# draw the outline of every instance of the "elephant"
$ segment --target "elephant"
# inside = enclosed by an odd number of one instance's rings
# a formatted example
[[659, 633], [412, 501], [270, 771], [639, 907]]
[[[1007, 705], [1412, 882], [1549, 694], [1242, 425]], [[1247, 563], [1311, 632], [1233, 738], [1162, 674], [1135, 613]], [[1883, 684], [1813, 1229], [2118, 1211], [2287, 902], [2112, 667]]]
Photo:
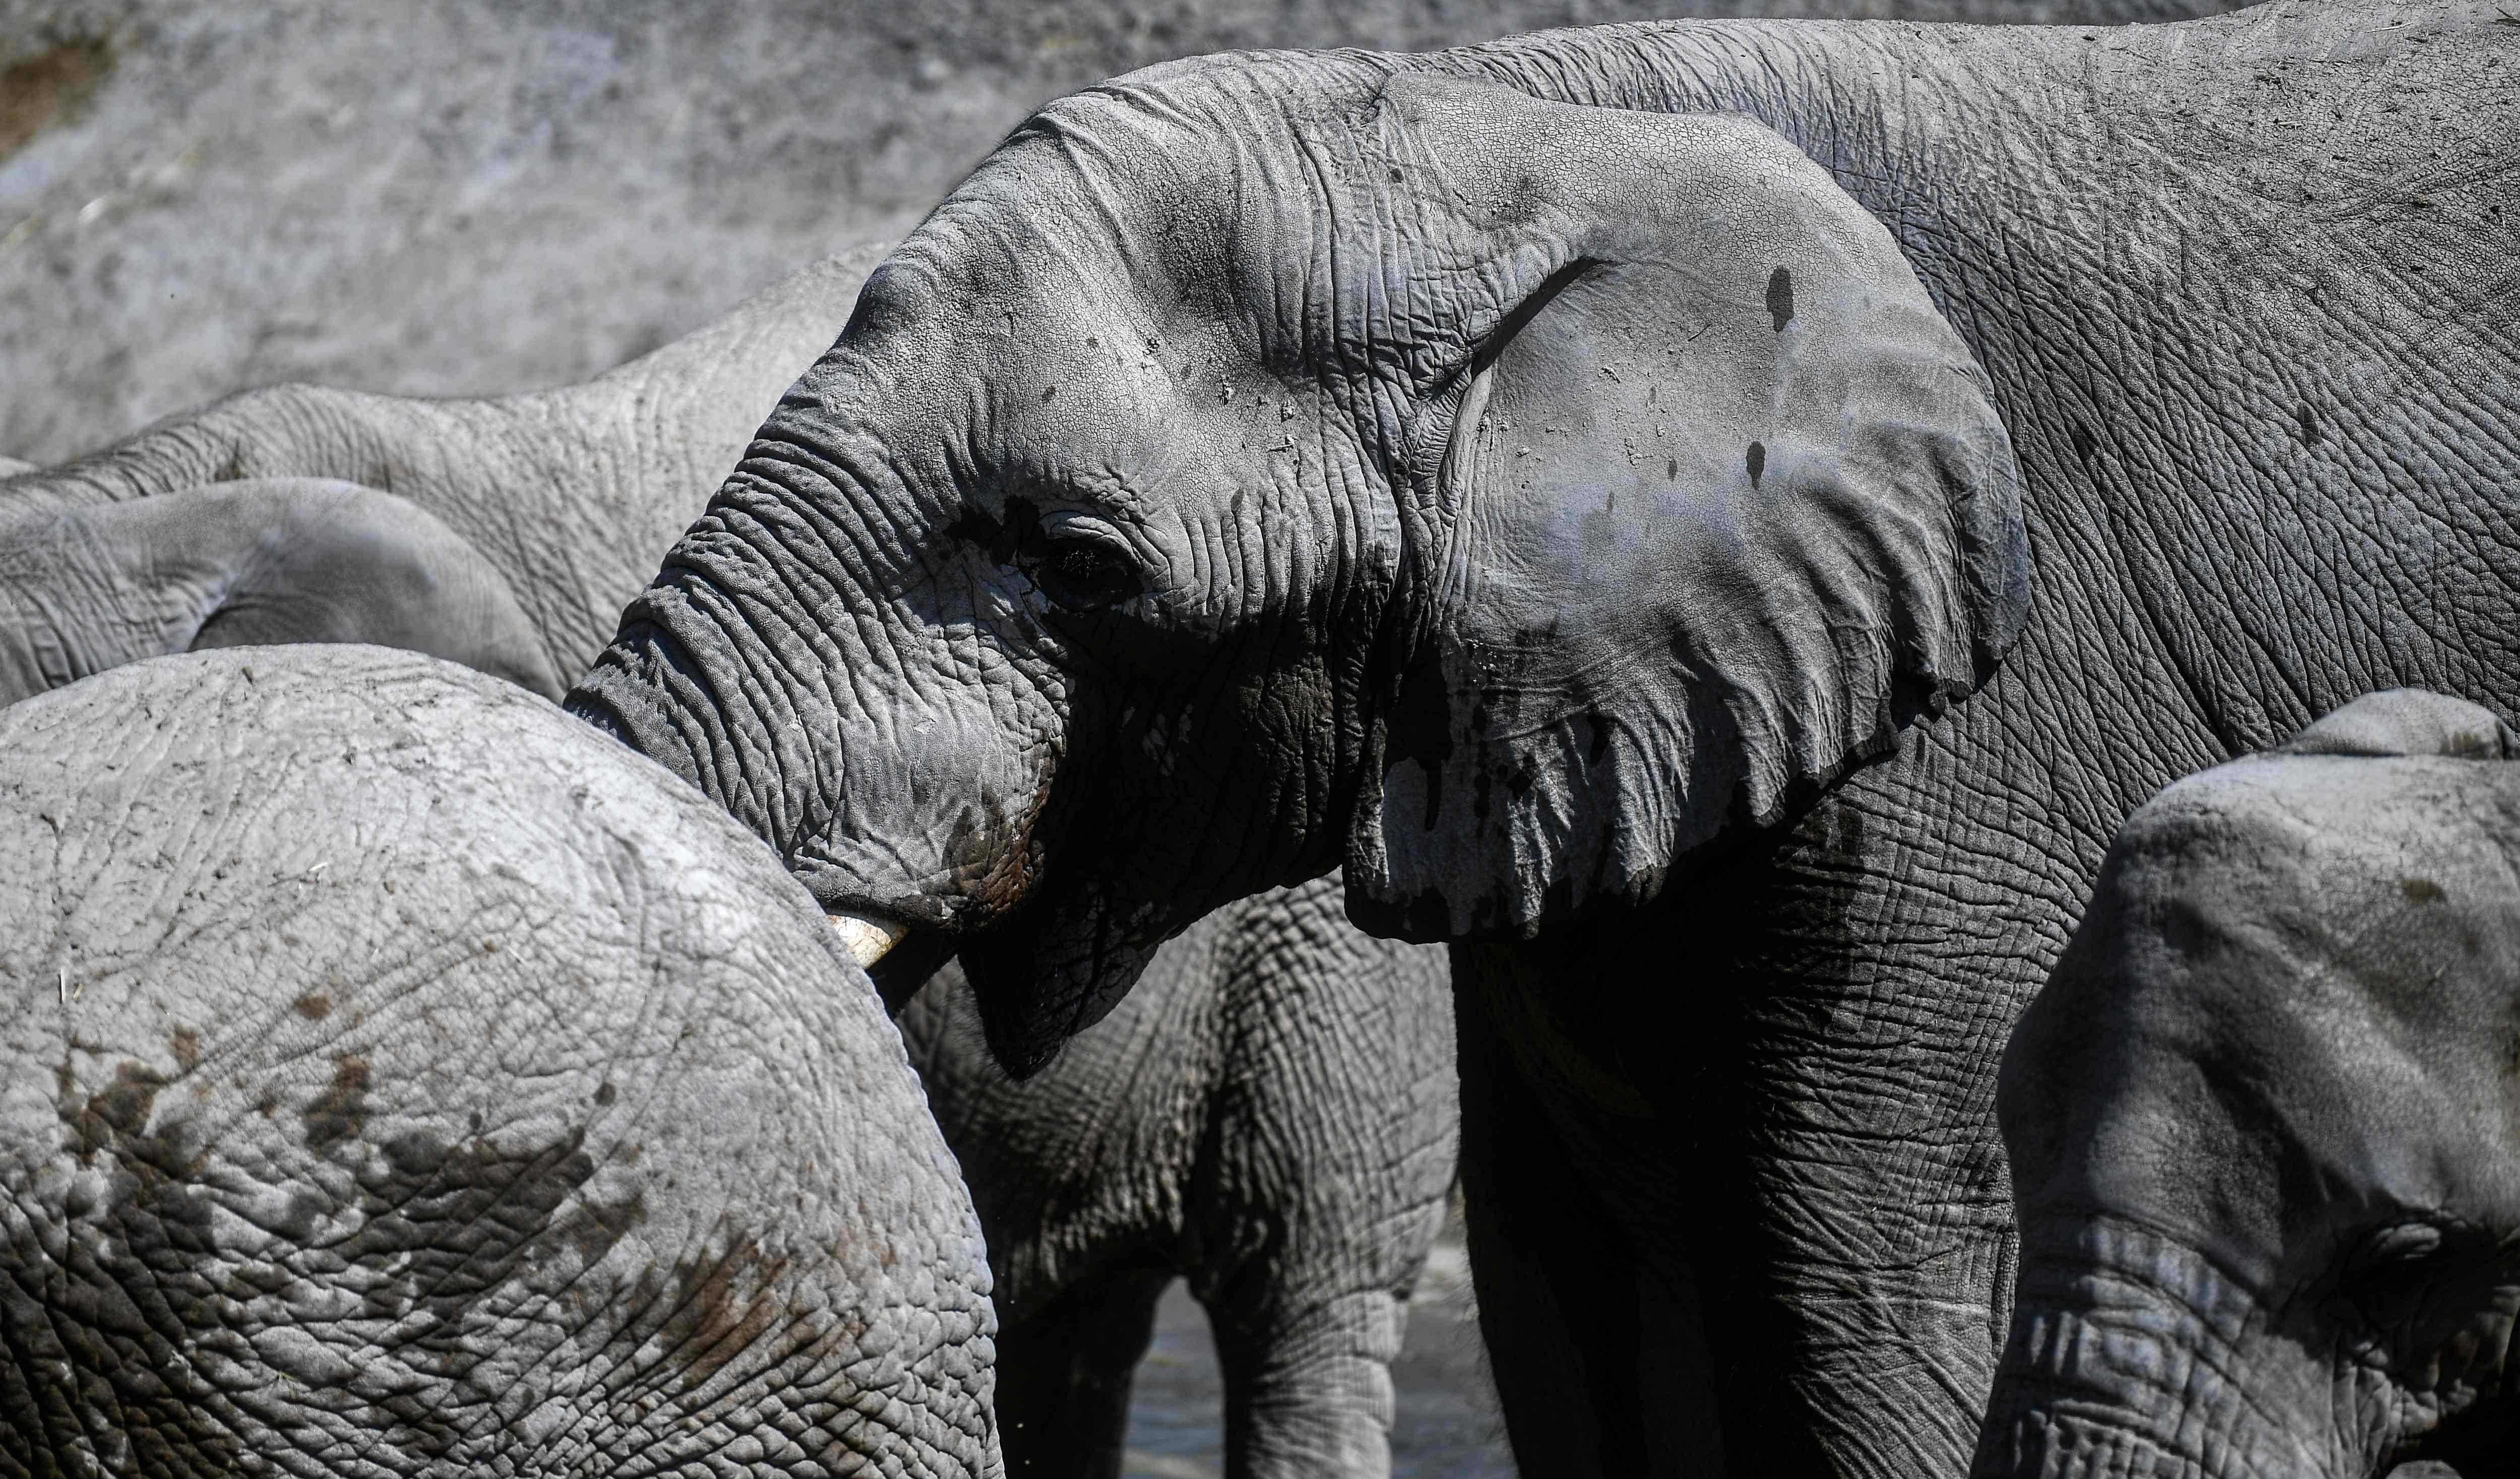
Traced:
[[1227, 904], [1159, 951], [1132, 995], [1029, 1082], [1012, 1082], [988, 1055], [968, 984], [952, 964], [927, 983], [898, 1019], [911, 1058], [974, 1197], [988, 1240], [999, 1317], [997, 1408], [1009, 1473], [1038, 1479], [1121, 1473], [1133, 1374], [1149, 1342], [1158, 1297], [1181, 1274], [1209, 1313], [1225, 1386], [1227, 1469], [1237, 1475], [1388, 1475], [1395, 1398], [1388, 1365], [1400, 1353], [1410, 1298], [1440, 1227], [1455, 1173], [1459, 1122], [1446, 962], [1440, 949], [1370, 939], [1346, 924], [1335, 878]]
[[1349, 917], [1377, 935], [1448, 945], [1454, 969], [1470, 1263], [1512, 1444], [1523, 1473], [1957, 1475], [1969, 1466], [2004, 1336], [2018, 1240], [1992, 1101], [2001, 1046], [2062, 948], [2119, 821], [2170, 780], [2268, 744], [2359, 693], [2419, 685], [2507, 709], [2520, 687], [2520, 547], [2499, 532], [2520, 467], [2510, 162], [2520, 156], [2520, 32], [2485, 4], [2273, 2], [2222, 19], [2110, 29], [1683, 22], [1556, 31], [1433, 54], [1256, 52], [1165, 64], [1049, 104], [995, 150], [874, 272], [841, 337], [781, 403], [567, 703], [729, 807], [856, 936], [879, 985], [958, 955], [995, 1056], [1030, 1071], [1119, 997], [1160, 941], [1230, 899], [1341, 869]]
[[1999, 1109], [2024, 1241], [2012, 1325], [1974, 1472], [1982, 1476], [2128, 1474], [2378, 1476], [2410, 1459], [2472, 1475], [2508, 1472], [2520, 1432], [2509, 1348], [2520, 1286], [2520, 1100], [2513, 1080], [2520, 956], [2520, 743], [2493, 711], [2431, 693], [2394, 691], [2356, 700], [2281, 747], [2180, 781], [2135, 811], [2116, 835], [2080, 926], [2014, 1032], [2000, 1076]]
[[[968, 1030], [967, 987], [950, 961], [900, 1023], [930, 1104], [978, 1199], [1007, 1326], [997, 1341], [1005, 1459], [1014, 1474], [1117, 1474], [1135, 1367], [1168, 1278], [1186, 1274], [1214, 1317], [1228, 1388], [1227, 1451], [1236, 1473], [1386, 1474], [1393, 1401], [1388, 1364], [1399, 1353], [1409, 1296], [1436, 1236], [1457, 1160], [1451, 1012], [1440, 951], [1366, 938], [1341, 920], [1336, 888], [1315, 885], [1238, 902], [1158, 957], [1131, 1011], [1075, 1041], [1053, 1075], [1021, 1088], [1005, 1080]], [[878, 250], [864, 248], [818, 264], [718, 325], [580, 388], [467, 404], [404, 400], [299, 386], [247, 393], [0, 492], [0, 704], [147, 656], [248, 642], [360, 641], [431, 653], [558, 697], [550, 671], [582, 670], [599, 649], [582, 617], [624, 606], [784, 385], [831, 339]], [[408, 495], [297, 476], [184, 487], [180, 480], [243, 469], [368, 476]], [[605, 548], [572, 552], [563, 542], [599, 526], [616, 531]], [[527, 621], [514, 593], [538, 590], [541, 624]], [[428, 510], [469, 520], [477, 547]], [[548, 472], [544, 482], [513, 485], [518, 468]]]
[[339, 645], [226, 649], [135, 663], [0, 711], [0, 1473], [345, 1474], [845, 1472], [903, 1476], [1002, 1474], [991, 1410], [993, 1315], [981, 1229], [878, 998], [777, 858], [701, 796], [513, 684], [407, 651]]

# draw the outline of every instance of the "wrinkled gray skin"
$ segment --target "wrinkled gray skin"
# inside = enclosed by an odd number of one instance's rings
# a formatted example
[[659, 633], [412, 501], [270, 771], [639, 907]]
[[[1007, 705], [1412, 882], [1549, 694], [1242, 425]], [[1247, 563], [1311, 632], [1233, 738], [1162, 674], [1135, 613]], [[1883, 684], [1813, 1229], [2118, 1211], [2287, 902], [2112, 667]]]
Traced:
[[[880, 247], [836, 254], [744, 302], [725, 319], [581, 385], [487, 399], [415, 399], [291, 384], [248, 392], [171, 418], [73, 462], [0, 479], [0, 541], [15, 550], [0, 562], [0, 702], [147, 654], [240, 641], [366, 640], [426, 650], [557, 694], [560, 676], [581, 671], [616, 625], [619, 612], [741, 452], [764, 413], [838, 332]], [[364, 491], [270, 482], [309, 478], [358, 485]]]
[[2520, 1433], [2509, 1346], [2520, 1295], [2520, 766], [2512, 734], [2491, 712], [2435, 694], [2402, 691], [2361, 698], [2272, 754], [2232, 763], [2177, 784], [2131, 815], [2107, 855], [2090, 910], [2006, 1050], [1998, 1102], [2024, 1233], [2019, 1294], [1976, 1475], [2175, 1473], [2221, 1479], [2362, 1479], [2416, 1456], [2471, 1475], [2509, 1473]]
[[1376, 931], [1456, 942], [1467, 1200], [1480, 1310], [1524, 1473], [1963, 1472], [2003, 1338], [2016, 1239], [1992, 1100], [2000, 1045], [2063, 945], [2119, 821], [2171, 779], [2275, 740], [2357, 693], [2409, 683], [2481, 698], [2520, 693], [2520, 549], [2501, 531], [2520, 463], [2510, 263], [2520, 257], [2520, 34], [2492, 5], [2275, 4], [2214, 22], [2107, 30], [1691, 23], [1554, 33], [1433, 56], [1277, 54], [1176, 63], [1055, 104], [1009, 139], [874, 276], [843, 338], [788, 397], [570, 703], [714, 795], [772, 843], [826, 906], [888, 916], [960, 946], [994, 1050], [1028, 1069], [1118, 996], [1158, 940], [1229, 898], [1343, 865], [1351, 914]]
[[555, 699], [562, 688], [544, 642], [488, 558], [406, 499], [346, 484], [274, 478], [87, 508], [0, 512], [0, 705], [139, 659], [187, 650], [298, 641], [362, 642], [429, 653], [503, 677]]
[[133, 665], [0, 712], [0, 1474], [865, 1473], [918, 1476], [1000, 1473], [990, 1409], [991, 1316], [980, 1229], [880, 1003], [774, 856], [702, 798], [514, 686], [408, 652], [317, 646], [194, 654]]
[[[1079, 1040], [1042, 1082], [1012, 1086], [945, 1006], [968, 990], [950, 964], [903, 1025], [936, 1111], [980, 1201], [1012, 1323], [999, 1345], [1009, 1467], [1025, 1475], [1117, 1474], [1131, 1380], [1166, 1279], [1185, 1273], [1211, 1310], [1229, 1388], [1228, 1461], [1237, 1475], [1388, 1472], [1389, 1363], [1399, 1350], [1406, 1301], [1437, 1230], [1459, 1142], [1451, 1002], [1439, 951], [1363, 937], [1341, 917], [1334, 882], [1236, 903], [1159, 956], [1132, 1011]], [[556, 618], [547, 643], [524, 621], [492, 561], [406, 499], [334, 483], [231, 484], [59, 509], [59, 492], [83, 492], [99, 467], [170, 481], [201, 465], [196, 443], [227, 438], [231, 460], [259, 469], [355, 468], [458, 513], [487, 501], [509, 469], [524, 464], [561, 479], [518, 491], [562, 511], [562, 530], [611, 522], [614, 541], [653, 536], [644, 563], [484, 542], [510, 571], [571, 570], [587, 590], [545, 611], [618, 610], [714, 485], [706, 448], [621, 434], [652, 420], [739, 439], [834, 333], [873, 250], [822, 263], [723, 324], [582, 388], [460, 407], [295, 387], [236, 399], [0, 494], [28, 494], [14, 543], [0, 527], [0, 703], [156, 653], [247, 642], [363, 640], [433, 653], [556, 694], [542, 663], [582, 670], [598, 645]], [[503, 537], [530, 545], [545, 537], [527, 524]], [[645, 418], [621, 405], [626, 397], [659, 406]]]
[[1028, 1082], [1012, 1083], [989, 1056], [967, 981], [949, 965], [901, 1015], [903, 1037], [976, 1201], [990, 1249], [1000, 1321], [997, 1408], [1009, 1473], [1043, 1478], [1120, 1473], [1133, 1372], [1149, 1340], [1157, 1298], [1182, 1274], [1208, 1313], [1225, 1385], [1227, 1473], [1235, 1477], [1388, 1474], [1394, 1396], [1388, 1365], [1401, 1349], [1409, 1299], [1439, 1227], [1456, 1168], [1459, 1123], [1452, 1003], [1441, 950], [1366, 938], [1344, 919], [1334, 878], [1229, 904], [1163, 947], [1130, 996]]

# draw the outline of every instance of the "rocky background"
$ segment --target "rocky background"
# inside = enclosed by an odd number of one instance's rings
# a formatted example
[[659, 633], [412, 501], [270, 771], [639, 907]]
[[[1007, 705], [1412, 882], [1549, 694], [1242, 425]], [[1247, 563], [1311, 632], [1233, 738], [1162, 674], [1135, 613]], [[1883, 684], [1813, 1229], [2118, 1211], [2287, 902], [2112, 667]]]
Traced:
[[228, 391], [293, 378], [414, 393], [488, 393], [581, 378], [670, 339], [832, 247], [901, 233], [1037, 102], [1114, 73], [1178, 55], [1239, 47], [1310, 45], [1427, 48], [1548, 26], [1665, 15], [1832, 14], [2041, 22], [2170, 19], [2228, 6], [2218, 0], [0, 0], [0, 454], [56, 461]]

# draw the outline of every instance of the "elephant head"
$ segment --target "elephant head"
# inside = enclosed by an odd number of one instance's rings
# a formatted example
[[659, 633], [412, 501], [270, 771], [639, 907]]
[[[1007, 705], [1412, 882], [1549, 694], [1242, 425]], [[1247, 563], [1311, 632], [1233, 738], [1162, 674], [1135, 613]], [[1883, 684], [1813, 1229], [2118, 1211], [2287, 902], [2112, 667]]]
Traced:
[[1796, 149], [1754, 123], [1552, 104], [1418, 58], [1283, 54], [1173, 63], [1054, 104], [1023, 125], [873, 274], [840, 340], [788, 395], [569, 702], [704, 788], [772, 843], [819, 899], [877, 942], [908, 932], [906, 973], [959, 947], [1000, 1057], [1021, 1069], [1107, 1008], [1156, 944], [1220, 901], [1345, 863], [1350, 913], [1372, 930], [1417, 939], [1527, 938], [1584, 912], [1651, 899], [1680, 858], [1729, 827], [1761, 825], [1890, 741], [1896, 726], [1977, 684], [2025, 619], [2028, 568], [2013, 457], [1980, 373], [1883, 228]]
[[2400, 691], [2357, 700], [2272, 756], [2233, 763], [2174, 786], [2130, 817], [2110, 851], [2088, 914], [2008, 1045], [1998, 1093], [2023, 1245], [2013, 1323], [1973, 1469], [1978, 1479], [2180, 1473], [2214, 1479], [2349, 1479], [2413, 1459], [2420, 1471], [2504, 1472], [2520, 1431], [2509, 1350], [2520, 1281], [2520, 767], [2512, 735], [2486, 710], [2435, 695]]

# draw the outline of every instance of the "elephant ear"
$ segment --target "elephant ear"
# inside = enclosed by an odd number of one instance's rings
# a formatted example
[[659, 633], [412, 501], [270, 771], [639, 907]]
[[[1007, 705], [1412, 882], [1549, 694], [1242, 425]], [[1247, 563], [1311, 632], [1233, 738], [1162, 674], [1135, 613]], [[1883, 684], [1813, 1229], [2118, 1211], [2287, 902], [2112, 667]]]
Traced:
[[1550, 104], [1487, 83], [1402, 77], [1385, 92], [1382, 125], [1416, 210], [1466, 244], [1443, 290], [1462, 308], [1450, 366], [1423, 393], [1402, 492], [1404, 622], [1346, 857], [1351, 913], [1370, 928], [1409, 938], [1525, 938], [1593, 903], [1651, 899], [1678, 858], [1731, 825], [1763, 826], [1894, 739], [1897, 726], [1980, 683], [2026, 620], [2029, 563], [2014, 457], [1982, 374], [1881, 225], [1793, 146], [1755, 123]]

